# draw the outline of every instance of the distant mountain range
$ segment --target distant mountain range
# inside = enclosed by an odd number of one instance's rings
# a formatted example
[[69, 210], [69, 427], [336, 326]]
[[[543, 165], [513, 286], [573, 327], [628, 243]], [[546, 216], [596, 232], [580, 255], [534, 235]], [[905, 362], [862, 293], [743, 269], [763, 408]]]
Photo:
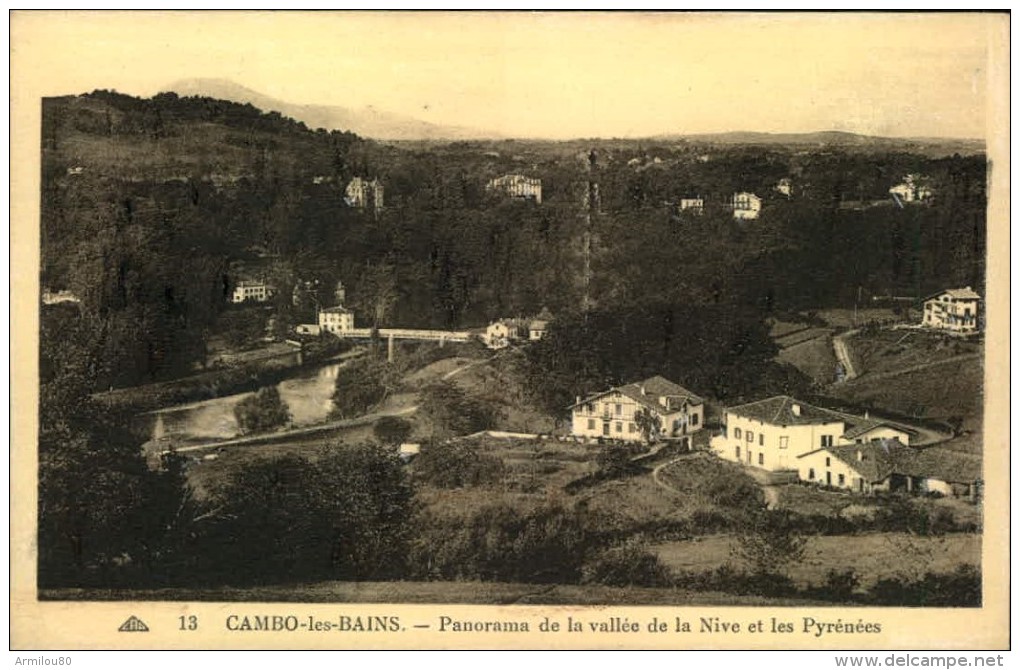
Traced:
[[164, 89], [182, 96], [202, 96], [242, 103], [249, 103], [263, 111], [275, 111], [301, 122], [313, 129], [320, 128], [352, 131], [361, 136], [381, 140], [460, 140], [501, 139], [501, 134], [465, 127], [434, 124], [409, 116], [382, 111], [371, 107], [356, 109], [339, 106], [294, 104], [270, 97], [226, 79], [199, 78], [182, 80], [172, 83]]
[[[434, 124], [411, 116], [388, 112], [369, 107], [354, 109], [342, 106], [295, 104], [273, 98], [226, 79], [198, 78], [175, 81], [164, 89], [182, 96], [202, 96], [242, 103], [249, 103], [263, 111], [273, 111], [302, 122], [311, 129], [348, 130], [367, 138], [396, 141], [491, 140], [507, 139], [507, 135], [475, 128]], [[872, 148], [937, 149], [937, 153], [975, 154], [986, 150], [982, 140], [942, 138], [893, 138], [869, 136], [840, 131], [828, 131], [804, 133], [775, 133], [736, 131], [721, 133], [693, 134], [660, 134], [646, 139], [666, 141], [688, 141], [694, 143], [743, 145], [830, 146], [849, 148]]]
[[889, 147], [938, 147], [951, 153], [971, 154], [985, 151], [985, 145], [982, 140], [970, 139], [913, 137], [907, 138], [884, 137], [863, 135], [842, 131], [827, 131], [803, 133], [775, 133], [737, 131], [733, 132], [683, 135], [679, 134], [659, 135], [653, 139], [672, 141], [684, 140], [696, 143], [746, 145], [782, 145], [789, 146], [798, 145], [874, 148]]

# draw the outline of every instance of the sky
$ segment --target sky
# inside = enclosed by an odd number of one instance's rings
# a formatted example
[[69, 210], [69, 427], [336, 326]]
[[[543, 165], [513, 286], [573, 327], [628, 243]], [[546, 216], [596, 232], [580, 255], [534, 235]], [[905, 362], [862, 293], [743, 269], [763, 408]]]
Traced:
[[989, 67], [1009, 68], [1002, 35], [1008, 35], [1008, 16], [1001, 14], [598, 13], [200, 12], [15, 12], [11, 22], [12, 76], [24, 75], [32, 94], [59, 95], [107, 88], [148, 97], [181, 78], [223, 78], [287, 102], [376, 108], [444, 125], [468, 126], [519, 138], [625, 137], [736, 131], [797, 132], [841, 130], [882, 136], [984, 138], [993, 112], [1008, 98], [1008, 82]]

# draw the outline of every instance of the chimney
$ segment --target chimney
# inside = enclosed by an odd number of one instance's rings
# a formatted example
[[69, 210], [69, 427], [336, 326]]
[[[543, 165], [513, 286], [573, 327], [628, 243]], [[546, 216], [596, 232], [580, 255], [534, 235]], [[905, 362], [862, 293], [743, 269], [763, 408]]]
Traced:
[[856, 452], [857, 461], [860, 462], [864, 460], [863, 457], [863, 453], [861, 449], [858, 449]]
[[642, 396], [647, 395], [647, 393], [646, 389], [644, 385], [642, 385], [640, 389]]
[[579, 396], [575, 396], [575, 404], [580, 404], [582, 399], [581, 396], [577, 395]]
[[801, 406], [798, 404], [794, 403], [791, 407], [791, 411], [793, 415], [798, 417], [801, 416]]
[[867, 419], [869, 419], [869, 411], [867, 410], [865, 410], [864, 414], [864, 418]]

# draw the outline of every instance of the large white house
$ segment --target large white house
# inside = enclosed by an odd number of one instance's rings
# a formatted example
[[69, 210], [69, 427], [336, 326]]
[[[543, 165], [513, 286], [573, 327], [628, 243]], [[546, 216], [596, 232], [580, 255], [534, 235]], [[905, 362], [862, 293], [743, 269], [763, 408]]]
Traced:
[[976, 332], [978, 328], [977, 319], [980, 296], [968, 286], [961, 289], [949, 289], [929, 297], [925, 300], [922, 321], [923, 326], [964, 333]]
[[245, 280], [239, 282], [235, 287], [231, 297], [231, 302], [236, 303], [241, 303], [250, 301], [255, 302], [265, 302], [272, 297], [274, 290], [271, 286], [262, 281], [254, 280]]
[[886, 420], [857, 416], [813, 406], [788, 396], [776, 396], [770, 398], [726, 409], [722, 434], [713, 438], [710, 443], [713, 451], [722, 458], [746, 465], [772, 471], [799, 470], [798, 457], [820, 449], [849, 444], [863, 444], [884, 439], [896, 439], [908, 445], [912, 432], [897, 424]]
[[687, 436], [701, 429], [704, 423], [704, 400], [686, 389], [660, 376], [655, 376], [648, 379], [609, 389], [584, 399], [579, 398], [570, 408], [572, 412], [572, 434], [579, 437], [612, 439], [626, 441], [642, 441], [644, 437], [634, 415], [642, 409], [659, 418], [661, 429], [654, 438], [678, 438]]
[[372, 209], [376, 211], [383, 209], [385, 200], [383, 184], [377, 179], [370, 180], [356, 176], [347, 185], [345, 191], [345, 200], [349, 206], [361, 209]]
[[909, 203], [930, 201], [934, 196], [934, 192], [929, 183], [929, 178], [918, 174], [907, 174], [903, 182], [895, 185], [889, 189], [889, 193], [895, 197], [896, 201]]
[[510, 174], [490, 180], [487, 184], [487, 191], [499, 192], [516, 199], [530, 199], [540, 204], [542, 200], [542, 183], [540, 179], [527, 177], [519, 174]]
[[750, 220], [757, 219], [760, 213], [762, 205], [762, 199], [753, 193], [741, 192], [734, 194], [731, 201], [733, 212], [733, 218], [740, 220]]
[[354, 316], [352, 311], [342, 306], [336, 306], [320, 310], [319, 315], [319, 326], [322, 332], [329, 332], [335, 334], [345, 333], [354, 329]]

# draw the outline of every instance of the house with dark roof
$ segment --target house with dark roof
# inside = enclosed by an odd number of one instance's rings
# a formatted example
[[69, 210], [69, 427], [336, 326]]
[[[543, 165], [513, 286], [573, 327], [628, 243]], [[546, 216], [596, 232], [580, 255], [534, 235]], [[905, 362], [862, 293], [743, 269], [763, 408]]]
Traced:
[[704, 400], [685, 388], [660, 376], [654, 376], [645, 380], [611, 388], [583, 399], [578, 397], [576, 403], [570, 407], [572, 414], [572, 434], [577, 437], [610, 439], [632, 442], [642, 441], [644, 437], [636, 417], [640, 412], [646, 412], [658, 418], [660, 428], [650, 439], [683, 439], [702, 429], [704, 422]]
[[978, 496], [981, 477], [981, 460], [979, 456], [937, 447], [920, 449], [907, 446], [895, 439], [883, 439], [878, 441], [821, 448], [798, 457], [798, 474], [802, 481], [865, 493], [880, 491], [936, 492], [946, 496], [973, 497]]
[[978, 332], [978, 312], [980, 296], [968, 286], [961, 289], [948, 289], [925, 298], [922, 326], [962, 333]]
[[777, 396], [742, 405], [728, 408], [724, 412], [723, 433], [713, 438], [710, 445], [713, 451], [722, 458], [746, 465], [772, 471], [799, 470], [798, 457], [816, 450], [845, 445], [864, 444], [885, 439], [896, 439], [907, 445], [914, 434], [911, 429], [891, 421], [853, 415], [811, 405], [788, 396]]

